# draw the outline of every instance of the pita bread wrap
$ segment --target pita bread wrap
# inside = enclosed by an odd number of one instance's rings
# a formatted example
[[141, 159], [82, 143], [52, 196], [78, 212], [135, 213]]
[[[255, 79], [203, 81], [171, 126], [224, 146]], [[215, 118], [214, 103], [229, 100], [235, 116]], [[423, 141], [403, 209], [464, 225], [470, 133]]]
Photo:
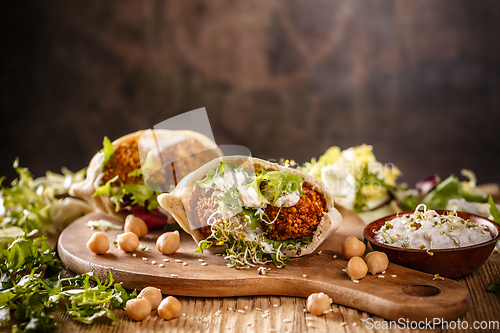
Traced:
[[[237, 267], [265, 263], [272, 260], [279, 267], [286, 256], [295, 257], [312, 253], [318, 246], [340, 226], [342, 217], [334, 205], [333, 198], [324, 184], [319, 180], [300, 171], [263, 160], [246, 156], [226, 156], [209, 162], [184, 178], [171, 193], [161, 194], [158, 198], [159, 204], [174, 217], [178, 223], [199, 245], [198, 251], [208, 248], [211, 252], [222, 252], [229, 249], [237, 254], [227, 256]], [[298, 230], [292, 230], [284, 221], [292, 221], [291, 225], [302, 222], [310, 225], [301, 225]], [[234, 239], [246, 239], [242, 244], [236, 244], [225, 234], [228, 228]], [[245, 247], [256, 249], [257, 245], [257, 253], [241, 253], [247, 251]], [[314, 215], [315, 205], [322, 206], [318, 214]], [[296, 219], [310, 216], [309, 223]], [[275, 187], [279, 179], [283, 181], [282, 187]], [[298, 210], [306, 215], [292, 214]], [[226, 231], [220, 231], [219, 225], [223, 225]], [[298, 181], [300, 189], [294, 185]], [[261, 197], [254, 190], [260, 191]], [[208, 219], [202, 220], [208, 215]], [[270, 189], [270, 193], [265, 192]]]
[[[106, 152], [106, 147], [94, 155], [89, 164], [85, 180], [72, 185], [69, 192], [71, 196], [81, 198], [91, 204], [95, 209], [115, 218], [122, 220], [131, 213], [144, 219], [150, 229], [161, 228], [166, 222], [171, 223], [175, 222], [169, 214], [158, 206], [156, 199], [158, 194], [175, 187], [175, 181], [180, 181], [183, 176], [214, 158], [220, 156], [219, 148], [212, 140], [200, 133], [187, 130], [160, 130], [143, 130], [132, 133], [119, 138], [112, 143], [113, 151]], [[118, 200], [111, 195], [122, 189], [119, 185], [128, 185], [128, 189], [133, 188], [149, 195], [145, 202], [136, 200], [133, 193], [126, 194]], [[111, 183], [107, 193], [97, 195], [96, 192], [101, 191], [107, 182]], [[143, 162], [149, 163], [149, 168], [145, 168]], [[167, 162], [167, 167], [162, 169], [163, 162]], [[165, 175], [164, 169], [171, 175]], [[137, 173], [130, 176], [130, 172]], [[113, 183], [113, 177], [117, 177]]]

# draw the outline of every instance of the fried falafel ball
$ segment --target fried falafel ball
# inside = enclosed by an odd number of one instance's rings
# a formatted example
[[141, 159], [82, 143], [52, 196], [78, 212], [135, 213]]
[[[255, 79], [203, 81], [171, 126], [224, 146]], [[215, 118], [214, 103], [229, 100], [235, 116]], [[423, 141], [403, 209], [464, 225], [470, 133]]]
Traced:
[[268, 205], [264, 210], [270, 221], [277, 220], [271, 225], [261, 222], [261, 228], [268, 231], [268, 235], [269, 239], [280, 241], [305, 237], [312, 237], [320, 222], [326, 207], [326, 203], [322, 194], [312, 189], [310, 185], [304, 184], [302, 188], [303, 194], [298, 202], [293, 207], [279, 207]]

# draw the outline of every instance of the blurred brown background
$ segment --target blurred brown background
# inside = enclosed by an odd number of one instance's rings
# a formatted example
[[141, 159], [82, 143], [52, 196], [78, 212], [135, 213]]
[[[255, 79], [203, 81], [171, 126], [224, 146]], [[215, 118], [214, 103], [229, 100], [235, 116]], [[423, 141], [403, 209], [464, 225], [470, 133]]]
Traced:
[[379, 161], [395, 163], [404, 172], [403, 179], [411, 184], [433, 173], [446, 177], [451, 173], [459, 174], [461, 168], [473, 168], [481, 182], [500, 182], [500, 39], [500, 1], [441, 0], [437, 1], [388, 0], [370, 1], [341, 0], [221, 1], [29, 1], [10, 1], [2, 11], [1, 55], [1, 107], [2, 117], [0, 174], [14, 175], [10, 165], [16, 156], [39, 177], [48, 169], [57, 171], [64, 165], [75, 171], [84, 166], [101, 146], [104, 134], [113, 139], [129, 132], [150, 127], [174, 115], [205, 106], [218, 143], [245, 145], [257, 156], [264, 158], [288, 157], [303, 162], [321, 154], [332, 144], [343, 148], [364, 143], [372, 144]]

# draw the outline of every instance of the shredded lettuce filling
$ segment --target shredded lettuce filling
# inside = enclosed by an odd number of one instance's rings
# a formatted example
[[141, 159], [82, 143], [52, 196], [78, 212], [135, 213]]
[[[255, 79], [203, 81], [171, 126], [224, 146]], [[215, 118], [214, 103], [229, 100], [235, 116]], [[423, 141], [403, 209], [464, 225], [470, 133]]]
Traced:
[[[290, 173], [277, 171], [268, 171], [261, 167], [259, 172], [249, 173], [243, 168], [232, 162], [221, 162], [217, 168], [209, 172], [206, 177], [195, 185], [205, 189], [212, 188], [218, 188], [222, 193], [215, 199], [219, 204], [218, 210], [206, 221], [211, 227], [211, 235], [199, 243], [196, 252], [201, 252], [212, 246], [226, 246], [226, 259], [231, 261], [230, 267], [241, 268], [246, 268], [261, 264], [266, 264], [272, 262], [279, 268], [284, 267], [289, 258], [282, 252], [286, 249], [295, 250], [299, 255], [301, 246], [312, 242], [312, 237], [306, 237], [281, 241], [275, 241], [267, 238], [267, 229], [261, 228], [261, 223], [265, 223], [268, 229], [272, 229], [277, 217], [272, 221], [265, 213], [262, 207], [266, 205], [275, 203], [279, 197], [293, 193], [302, 193], [303, 178]], [[252, 189], [256, 193], [258, 202], [264, 205], [259, 208], [246, 206], [240, 198], [240, 191]]]

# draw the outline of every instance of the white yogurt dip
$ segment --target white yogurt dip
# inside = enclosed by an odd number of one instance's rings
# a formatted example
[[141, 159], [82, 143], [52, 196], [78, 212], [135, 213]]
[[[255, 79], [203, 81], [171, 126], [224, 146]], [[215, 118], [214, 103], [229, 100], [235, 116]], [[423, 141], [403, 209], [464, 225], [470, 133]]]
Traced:
[[[390, 246], [414, 249], [426, 249], [424, 250], [436, 249], [459, 248], [482, 243], [493, 239], [487, 227], [477, 225], [469, 220], [465, 220], [457, 216], [456, 212], [451, 212], [447, 215], [440, 215], [434, 210], [427, 210], [426, 206], [422, 204], [416, 207], [414, 214], [409, 214], [401, 215], [385, 223], [379, 230], [375, 232], [375, 240], [379, 242]], [[424, 211], [419, 211], [419, 207], [424, 207]]]

